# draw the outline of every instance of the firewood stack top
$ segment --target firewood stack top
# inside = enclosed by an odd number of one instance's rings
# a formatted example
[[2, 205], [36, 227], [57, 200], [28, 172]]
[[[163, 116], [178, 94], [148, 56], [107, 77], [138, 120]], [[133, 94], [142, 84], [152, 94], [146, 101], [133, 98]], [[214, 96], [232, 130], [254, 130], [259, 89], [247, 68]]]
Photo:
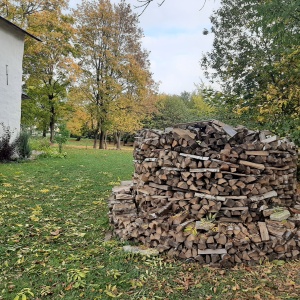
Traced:
[[133, 239], [151, 247], [155, 247], [161, 252], [165, 251], [170, 255], [186, 259], [193, 259], [202, 263], [229, 266], [239, 263], [256, 263], [266, 259], [276, 259], [299, 258], [300, 248], [300, 208], [296, 185], [297, 150], [294, 144], [285, 139], [280, 139], [266, 131], [251, 131], [244, 127], [233, 128], [217, 120], [177, 125], [164, 131], [144, 130], [136, 139], [134, 151], [135, 171], [133, 181], [114, 188], [109, 202], [110, 210], [110, 221], [114, 226], [116, 234], [123, 239]]

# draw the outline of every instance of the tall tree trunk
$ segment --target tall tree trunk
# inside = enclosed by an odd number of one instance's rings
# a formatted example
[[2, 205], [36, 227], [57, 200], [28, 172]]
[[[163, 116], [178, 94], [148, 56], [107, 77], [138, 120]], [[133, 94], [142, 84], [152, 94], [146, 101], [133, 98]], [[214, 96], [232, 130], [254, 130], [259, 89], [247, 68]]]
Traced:
[[99, 145], [99, 149], [105, 149], [105, 132], [106, 131], [102, 130], [100, 132], [99, 142], [100, 141]]
[[94, 137], [94, 141], [93, 148], [96, 149], [97, 147], [98, 133], [99, 132], [95, 132]]
[[50, 125], [49, 123], [50, 127], [49, 125], [50, 129], [50, 142], [53, 143], [54, 143], [54, 138], [55, 122], [55, 113], [54, 108], [55, 107], [51, 108]]
[[105, 132], [104, 143], [105, 149], [107, 149], [107, 132]]
[[50, 120], [49, 124], [50, 132], [50, 142], [53, 143], [54, 143], [54, 135], [55, 125], [56, 113], [53, 101], [53, 96], [51, 95], [49, 95], [50, 109]]
[[115, 132], [116, 145], [117, 149], [117, 150], [121, 150], [121, 133], [122, 132], [119, 131]]
[[94, 139], [94, 143], [93, 148], [96, 149], [97, 147], [97, 142], [100, 130], [100, 126], [101, 122], [99, 121], [97, 121], [97, 125], [95, 126], [97, 126], [95, 130]]

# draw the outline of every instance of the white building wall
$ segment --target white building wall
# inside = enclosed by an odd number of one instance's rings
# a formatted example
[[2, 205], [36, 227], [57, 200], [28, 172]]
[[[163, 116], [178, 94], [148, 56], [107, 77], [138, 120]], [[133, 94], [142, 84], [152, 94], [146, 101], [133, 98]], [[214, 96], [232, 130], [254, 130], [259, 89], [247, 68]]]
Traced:
[[[24, 48], [24, 33], [18, 30], [6, 23], [0, 20], [0, 123], [4, 123], [5, 126], [9, 126], [10, 130], [14, 131], [14, 138], [20, 130], [21, 110], [22, 79], [22, 64]], [[0, 127], [0, 136], [3, 133], [1, 125]]]

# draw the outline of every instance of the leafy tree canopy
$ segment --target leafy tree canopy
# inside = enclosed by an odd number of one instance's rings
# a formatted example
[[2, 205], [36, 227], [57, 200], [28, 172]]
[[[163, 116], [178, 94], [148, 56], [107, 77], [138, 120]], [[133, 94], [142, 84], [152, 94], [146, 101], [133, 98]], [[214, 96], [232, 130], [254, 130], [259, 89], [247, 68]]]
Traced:
[[[207, 76], [221, 85], [223, 97], [223, 105], [231, 106], [232, 110], [238, 114], [250, 117], [253, 122], [260, 126], [268, 127], [283, 135], [296, 133], [299, 129], [299, 87], [300, 77], [299, 72], [300, 58], [299, 54], [300, 14], [300, 2], [295, 0], [254, 1], [222, 0], [221, 7], [210, 17], [213, 25], [211, 30], [214, 35], [213, 49], [204, 55], [201, 65], [207, 70]], [[288, 119], [290, 124], [285, 124]]]

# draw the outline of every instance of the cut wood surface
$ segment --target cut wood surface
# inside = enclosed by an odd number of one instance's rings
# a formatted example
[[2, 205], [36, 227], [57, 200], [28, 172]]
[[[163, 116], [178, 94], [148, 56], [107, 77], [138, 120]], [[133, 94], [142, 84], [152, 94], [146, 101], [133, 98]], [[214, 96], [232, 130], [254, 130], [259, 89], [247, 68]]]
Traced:
[[268, 241], [270, 239], [266, 224], [265, 222], [258, 222], [258, 224], [260, 232], [261, 240], [264, 241]]

